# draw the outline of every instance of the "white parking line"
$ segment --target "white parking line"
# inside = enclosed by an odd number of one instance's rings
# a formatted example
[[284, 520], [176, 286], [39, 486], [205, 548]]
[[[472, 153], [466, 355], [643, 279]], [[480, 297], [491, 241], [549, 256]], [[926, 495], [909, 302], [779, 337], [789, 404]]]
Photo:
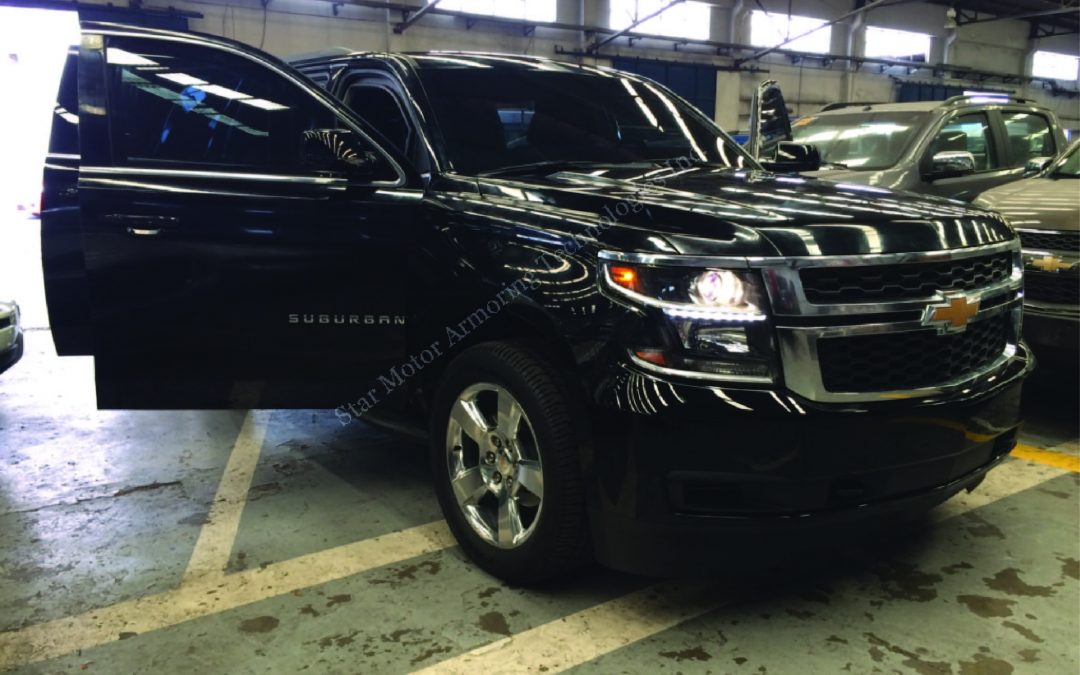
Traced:
[[[455, 542], [444, 522], [439, 521], [227, 576], [197, 578], [179, 588], [0, 634], [0, 669], [14, 668], [118, 641], [121, 632], [146, 633], [362, 573], [453, 546]], [[655, 634], [737, 599], [718, 585], [705, 582], [667, 582], [593, 607], [479, 648], [428, 668], [427, 673], [456, 673], [475, 666], [491, 673], [539, 671], [542, 664], [552, 672], [569, 668]], [[1053, 467], [1012, 460], [989, 476], [974, 494], [958, 496], [935, 511], [935, 520], [944, 520], [1004, 498], [1066, 473]], [[540, 657], [551, 653], [550, 640], [559, 647], [550, 662]]]
[[229, 458], [208, 516], [208, 521], [201, 530], [182, 580], [182, 584], [188, 584], [203, 577], [212, 579], [223, 576], [230, 557], [252, 480], [259, 458], [271, 414], [266, 411], [248, 411]]
[[[598, 658], [630, 644], [652, 636], [735, 601], [749, 590], [742, 588], [726, 588], [717, 582], [685, 581], [661, 583], [491, 643], [419, 671], [425, 673], [481, 672], [485, 673], [560, 672]], [[1064, 474], [1062, 470], [1047, 466], [1011, 461], [990, 474], [974, 493], [959, 495], [932, 512], [935, 523], [946, 520], [1012, 495]]]
[[444, 549], [455, 543], [444, 523], [439, 521], [269, 565], [265, 568], [249, 570], [221, 577], [202, 577], [176, 589], [119, 603], [114, 605], [0, 634], [0, 670], [29, 664], [114, 642], [125, 632], [140, 634], [158, 630], [302, 589], [363, 573], [373, 569]]

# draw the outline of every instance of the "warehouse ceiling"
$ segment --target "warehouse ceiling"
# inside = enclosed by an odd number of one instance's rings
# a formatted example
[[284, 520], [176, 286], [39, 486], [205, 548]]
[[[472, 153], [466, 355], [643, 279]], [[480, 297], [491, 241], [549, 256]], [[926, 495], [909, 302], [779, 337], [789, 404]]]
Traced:
[[948, 6], [957, 9], [957, 23], [962, 26], [973, 23], [1005, 19], [1021, 19], [1029, 21], [1032, 25], [1032, 37], [1044, 37], [1050, 35], [1077, 33], [1080, 29], [1080, 0], [932, 0], [933, 4]]

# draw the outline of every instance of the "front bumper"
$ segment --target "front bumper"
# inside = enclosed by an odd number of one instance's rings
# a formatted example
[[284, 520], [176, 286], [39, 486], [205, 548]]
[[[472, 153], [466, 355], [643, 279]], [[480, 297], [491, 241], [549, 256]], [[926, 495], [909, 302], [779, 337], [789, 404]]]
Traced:
[[702, 566], [722, 559], [725, 551], [745, 551], [817, 540], [829, 532], [848, 532], [859, 523], [878, 525], [886, 518], [920, 512], [975, 484], [1014, 447], [1020, 420], [1020, 385], [1035, 363], [1023, 344], [991, 384], [944, 398], [864, 404], [819, 404], [779, 391], [734, 389], [677, 383], [639, 372], [628, 372], [620, 384], [624, 407], [596, 406], [594, 452], [586, 460], [592, 535], [597, 559], [609, 566], [631, 572], [661, 575], [703, 570]]
[[24, 347], [24, 337], [20, 331], [15, 338], [14, 344], [10, 345], [5, 351], [0, 352], [0, 374], [5, 372], [22, 358]]

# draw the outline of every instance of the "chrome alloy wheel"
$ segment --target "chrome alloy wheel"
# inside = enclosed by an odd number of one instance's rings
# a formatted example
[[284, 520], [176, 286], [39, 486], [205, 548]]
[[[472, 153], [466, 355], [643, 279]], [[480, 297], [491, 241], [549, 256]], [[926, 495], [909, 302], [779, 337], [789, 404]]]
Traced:
[[542, 464], [536, 435], [520, 403], [505, 388], [489, 383], [477, 383], [466, 388], [458, 397], [450, 411], [446, 440], [448, 471], [453, 494], [466, 519], [476, 534], [489, 544], [505, 549], [517, 548], [534, 533], [541, 514], [544, 490]]

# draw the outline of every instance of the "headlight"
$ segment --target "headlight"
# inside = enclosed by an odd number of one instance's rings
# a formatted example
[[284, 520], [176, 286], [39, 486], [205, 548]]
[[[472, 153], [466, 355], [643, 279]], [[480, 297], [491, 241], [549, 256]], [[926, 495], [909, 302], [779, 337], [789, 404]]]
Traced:
[[697, 270], [690, 268], [651, 266], [605, 261], [602, 266], [606, 287], [636, 304], [660, 309], [670, 316], [681, 318], [696, 318], [708, 320], [742, 322], [762, 321], [766, 318], [761, 309], [760, 286], [747, 270], [727, 270], [717, 269]]
[[602, 254], [600, 264], [603, 291], [611, 297], [638, 310], [647, 317], [639, 334], [627, 336], [628, 348], [635, 363], [644, 368], [696, 378], [748, 382], [773, 382], [778, 371], [771, 327], [767, 321], [766, 300], [758, 272], [747, 269], [698, 268], [679, 265], [647, 264], [618, 260], [618, 254]]

